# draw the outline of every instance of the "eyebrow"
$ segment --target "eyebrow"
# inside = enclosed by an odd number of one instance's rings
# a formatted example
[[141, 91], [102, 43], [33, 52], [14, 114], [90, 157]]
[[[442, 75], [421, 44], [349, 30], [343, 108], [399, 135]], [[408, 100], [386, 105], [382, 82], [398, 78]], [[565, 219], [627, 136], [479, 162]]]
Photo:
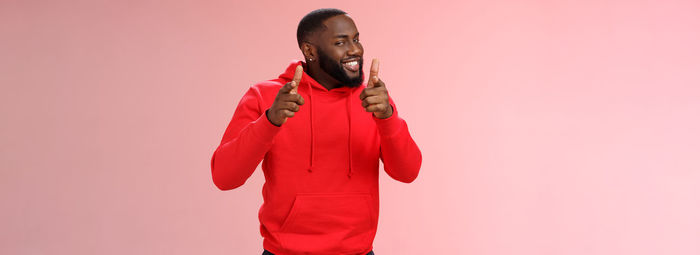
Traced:
[[[335, 38], [349, 38], [349, 35], [345, 34], [338, 34], [333, 37]], [[355, 36], [357, 36], [355, 37], [359, 36], [359, 34], [358, 32]]]

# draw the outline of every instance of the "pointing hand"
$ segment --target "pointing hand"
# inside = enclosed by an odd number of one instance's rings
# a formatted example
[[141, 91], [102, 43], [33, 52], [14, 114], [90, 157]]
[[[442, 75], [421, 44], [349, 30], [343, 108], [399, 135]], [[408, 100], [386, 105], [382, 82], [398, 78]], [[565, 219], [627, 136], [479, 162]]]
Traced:
[[292, 80], [284, 85], [279, 91], [271, 107], [266, 112], [267, 118], [273, 125], [280, 126], [286, 122], [287, 118], [293, 117], [300, 108], [299, 106], [304, 104], [304, 99], [297, 92], [298, 87], [303, 74], [303, 69], [302, 65], [297, 65], [294, 76]]
[[393, 109], [389, 102], [388, 92], [384, 83], [378, 78], [379, 64], [378, 59], [373, 59], [370, 70], [370, 74], [367, 86], [360, 95], [360, 99], [362, 100], [362, 105], [367, 112], [372, 112], [376, 118], [384, 119], [391, 117], [393, 113]]

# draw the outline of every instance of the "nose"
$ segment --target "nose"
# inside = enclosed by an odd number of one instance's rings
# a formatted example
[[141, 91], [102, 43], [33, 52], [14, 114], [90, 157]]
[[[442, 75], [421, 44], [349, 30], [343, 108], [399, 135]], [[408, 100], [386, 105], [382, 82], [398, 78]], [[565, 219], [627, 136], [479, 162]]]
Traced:
[[350, 56], [361, 56], [362, 54], [363, 49], [359, 43], [354, 43], [353, 41], [350, 46], [347, 53]]

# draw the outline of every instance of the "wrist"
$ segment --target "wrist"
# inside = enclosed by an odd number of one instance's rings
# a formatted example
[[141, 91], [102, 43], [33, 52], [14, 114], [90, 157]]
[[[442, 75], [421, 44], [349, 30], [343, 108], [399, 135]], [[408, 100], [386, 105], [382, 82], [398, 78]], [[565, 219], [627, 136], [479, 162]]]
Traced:
[[269, 111], [271, 109], [267, 109], [265, 112], [266, 117], [269, 122], [273, 125], [279, 127], [281, 127], [281, 124], [277, 124], [270, 118]]
[[379, 114], [375, 113], [374, 116], [380, 119], [385, 119], [390, 118], [393, 114], [393, 107], [390, 103], [389, 105], [390, 107], [384, 112]]

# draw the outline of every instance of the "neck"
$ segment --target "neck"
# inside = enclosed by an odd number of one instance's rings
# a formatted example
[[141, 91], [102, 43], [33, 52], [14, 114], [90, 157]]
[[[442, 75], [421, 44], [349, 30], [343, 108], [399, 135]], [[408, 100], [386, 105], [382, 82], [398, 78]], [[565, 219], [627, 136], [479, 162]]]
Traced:
[[337, 88], [341, 86], [339, 82], [334, 78], [322, 70], [318, 64], [319, 63], [314, 63], [310, 65], [309, 66], [309, 76], [312, 78], [328, 90], [331, 90]]

